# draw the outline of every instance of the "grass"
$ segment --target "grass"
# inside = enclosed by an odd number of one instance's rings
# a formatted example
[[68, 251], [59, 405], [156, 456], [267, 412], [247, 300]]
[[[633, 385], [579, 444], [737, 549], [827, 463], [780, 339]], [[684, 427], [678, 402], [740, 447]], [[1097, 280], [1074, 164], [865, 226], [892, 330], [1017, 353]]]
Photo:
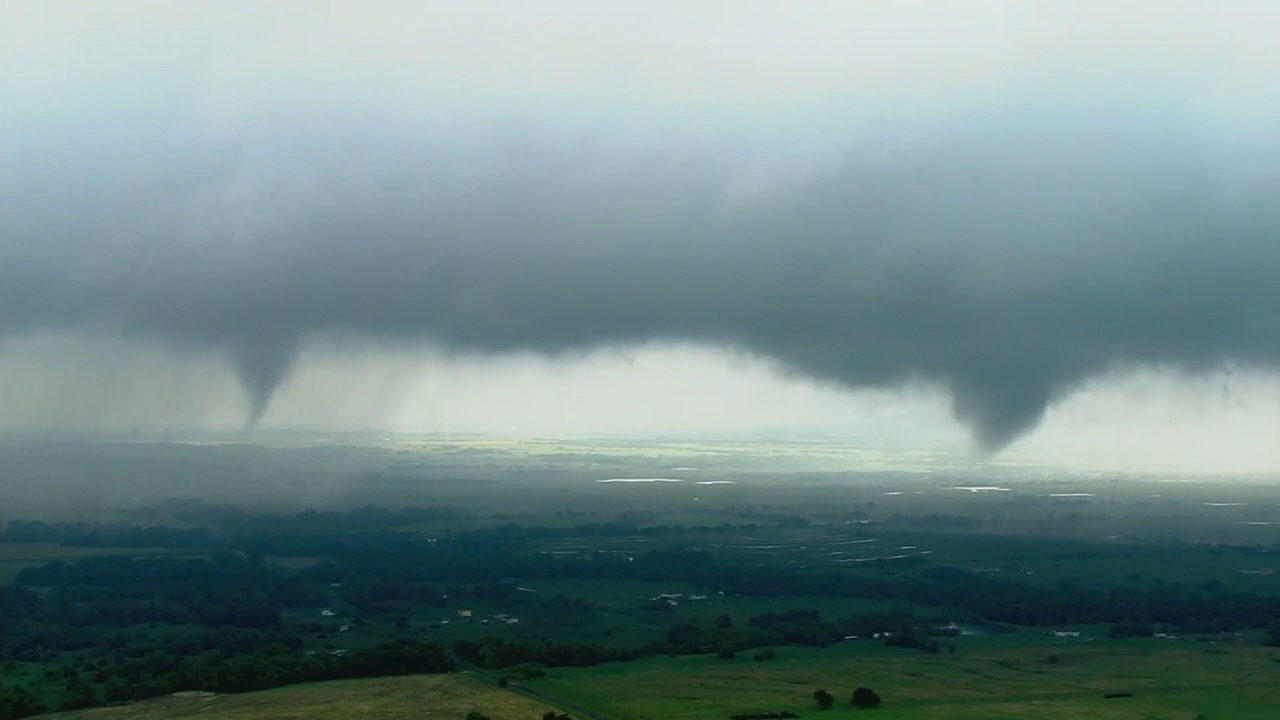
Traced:
[[[845, 642], [825, 648], [778, 647], [776, 660], [754, 663], [745, 652], [732, 662], [706, 656], [657, 658], [585, 668], [552, 668], [545, 679], [527, 683], [533, 688], [620, 720], [725, 720], [732, 713], [789, 710], [804, 717], [945, 720], [1053, 720], [1085, 717], [1106, 720], [1192, 720], [1200, 713], [1211, 719], [1272, 720], [1280, 701], [1275, 651], [1241, 641], [1214, 645], [1227, 654], [1206, 654], [1207, 642], [1154, 640], [1109, 641], [1087, 627], [1081, 639], [1057, 640], [1033, 633], [949, 639], [960, 647], [956, 655], [929, 656], [868, 641]], [[496, 720], [539, 717], [550, 708], [534, 700], [460, 674], [339, 681], [295, 686], [261, 692], [207, 697], [168, 697], [129, 705], [57, 714], [65, 720], [161, 720], [198, 716], [204, 720], [384, 718], [461, 718], [474, 709]], [[870, 686], [884, 698], [885, 705], [869, 717], [848, 705], [848, 697], [856, 686]], [[811, 697], [816, 689], [825, 689], [837, 696], [837, 705], [829, 711], [818, 711]], [[1103, 699], [1105, 692], [1132, 691], [1133, 698]]]
[[[1209, 718], [1272, 719], [1280, 702], [1280, 681], [1266, 649], [1239, 644], [1224, 656], [1205, 654], [1201, 642], [1153, 640], [1131, 641], [1086, 640], [1060, 642], [1024, 632], [1018, 635], [955, 639], [959, 653], [929, 656], [859, 640], [824, 648], [780, 648], [774, 661], [754, 662], [744, 653], [731, 662], [709, 657], [660, 658], [580, 669], [557, 669], [533, 686], [624, 720], [651, 718], [724, 720], [731, 713], [789, 710], [808, 717], [819, 713], [811, 697], [814, 690], [827, 689], [842, 703], [822, 717], [839, 718], [858, 713], [846, 703], [855, 686], [871, 686], [886, 700], [876, 718], [1116, 718], [1190, 720], [1202, 712]], [[1135, 697], [1106, 700], [1104, 693], [1131, 691]], [[1060, 656], [1057, 665], [1047, 661], [1051, 653]]]
[[527, 720], [539, 718], [551, 708], [521, 695], [494, 687], [464, 675], [451, 674], [355, 680], [299, 685], [252, 693], [206, 697], [168, 697], [120, 706], [62, 713], [51, 716], [64, 720], [166, 720], [170, 718], [198, 717], [202, 720], [243, 720], [267, 718], [278, 720], [357, 720], [361, 718], [445, 720], [463, 720], [469, 711], [477, 710], [495, 720]]

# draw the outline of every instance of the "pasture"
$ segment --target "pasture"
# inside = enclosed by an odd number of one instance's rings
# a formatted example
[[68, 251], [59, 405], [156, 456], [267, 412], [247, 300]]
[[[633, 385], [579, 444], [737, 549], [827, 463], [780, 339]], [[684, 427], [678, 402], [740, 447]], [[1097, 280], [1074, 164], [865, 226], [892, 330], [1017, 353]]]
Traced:
[[[620, 719], [725, 720], [733, 713], [792, 711], [803, 717], [861, 717], [862, 711], [850, 707], [847, 700], [855, 686], [871, 687], [885, 700], [875, 718], [1001, 719], [1046, 718], [1155, 718], [1190, 720], [1196, 717], [1260, 720], [1273, 718], [1280, 703], [1280, 681], [1275, 652], [1242, 642], [1223, 644], [1224, 654], [1205, 653], [1208, 644], [1187, 640], [1110, 641], [1086, 636], [1061, 640], [1026, 631], [1015, 634], [956, 638], [957, 653], [929, 656], [868, 641], [849, 641], [824, 648], [777, 648], [777, 659], [757, 663], [744, 654], [730, 661], [708, 656], [664, 657], [578, 669], [555, 669], [529, 685]], [[825, 688], [838, 699], [830, 712], [817, 709], [812, 692]], [[1111, 692], [1132, 692], [1134, 697], [1103, 699]]]
[[536, 720], [552, 708], [524, 696], [494, 687], [459, 673], [446, 675], [418, 676], [336, 681], [293, 686], [251, 693], [205, 697], [166, 697], [118, 706], [60, 713], [49, 716], [61, 720], [168, 720], [172, 718], [198, 717], [204, 720], [259, 720], [263, 718], [282, 720], [398, 720], [462, 720], [470, 711], [479, 711], [493, 720]]

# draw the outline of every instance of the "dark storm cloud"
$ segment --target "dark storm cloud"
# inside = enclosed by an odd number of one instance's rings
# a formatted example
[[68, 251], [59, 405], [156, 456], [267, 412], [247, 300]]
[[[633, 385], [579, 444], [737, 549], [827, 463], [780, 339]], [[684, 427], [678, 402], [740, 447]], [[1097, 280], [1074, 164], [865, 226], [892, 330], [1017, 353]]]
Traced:
[[93, 127], [9, 127], [4, 142], [0, 308], [5, 334], [102, 326], [226, 354], [251, 398], [251, 422], [261, 415], [307, 338], [334, 335], [433, 343], [454, 351], [499, 354], [530, 350], [547, 353], [656, 341], [690, 341], [743, 349], [777, 361], [783, 370], [850, 388], [937, 381], [951, 390], [954, 411], [985, 449], [998, 449], [1039, 421], [1048, 406], [1088, 377], [1126, 366], [1167, 366], [1198, 371], [1228, 362], [1273, 367], [1280, 363], [1280, 209], [1274, 145], [1241, 140], [1227, 145], [1166, 114], [1110, 112], [1029, 112], [969, 117], [929, 131], [890, 133], [837, 148], [838, 162], [821, 170], [785, 173], [764, 154], [718, 142], [554, 139], [536, 132], [438, 130], [365, 122], [259, 123], [232, 131], [203, 130], [178, 118]]

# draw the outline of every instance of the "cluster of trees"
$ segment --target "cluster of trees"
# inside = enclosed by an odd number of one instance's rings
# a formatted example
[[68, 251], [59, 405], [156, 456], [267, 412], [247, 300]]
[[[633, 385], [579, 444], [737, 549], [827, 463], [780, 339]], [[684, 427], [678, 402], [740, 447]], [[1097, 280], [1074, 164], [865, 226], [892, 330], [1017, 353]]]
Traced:
[[728, 660], [734, 652], [754, 648], [786, 645], [825, 646], [849, 636], [864, 638], [882, 637], [889, 646], [920, 649], [932, 653], [940, 652], [942, 645], [930, 635], [946, 633], [932, 628], [940, 625], [937, 619], [919, 618], [899, 607], [889, 611], [858, 614], [835, 620], [824, 619], [819, 610], [796, 609], [758, 614], [750, 618], [744, 626], [737, 626], [726, 616], [721, 616], [712, 628], [704, 628], [692, 623], [679, 623], [668, 630], [665, 645], [656, 649], [662, 652], [679, 654], [720, 653]]
[[756, 615], [743, 625], [736, 624], [725, 614], [708, 627], [684, 621], [671, 626], [662, 639], [629, 648], [613, 648], [590, 644], [557, 644], [553, 642], [489, 638], [482, 641], [456, 641], [451, 648], [463, 660], [485, 669], [507, 669], [535, 665], [551, 667], [579, 667], [656, 655], [714, 654], [725, 660], [735, 659], [737, 653], [756, 648], [766, 648], [753, 656], [757, 661], [772, 660], [776, 655], [770, 646], [791, 645], [823, 646], [839, 641], [855, 627], [869, 637], [876, 633], [882, 634], [887, 645], [938, 652], [941, 644], [929, 636], [929, 626], [903, 610], [859, 615], [836, 621], [826, 621], [818, 611], [802, 609]]
[[271, 529], [289, 534], [334, 533], [355, 532], [387, 528], [417, 523], [462, 520], [471, 517], [464, 509], [455, 507], [422, 507], [412, 506], [395, 509], [369, 505], [343, 512], [307, 510], [296, 513], [275, 513], [251, 511], [237, 506], [207, 504], [197, 499], [173, 499], [165, 502], [162, 507], [166, 514], [190, 525], [213, 528], [228, 536], [235, 536], [259, 529]]
[[1280, 616], [1280, 595], [1260, 596], [1212, 591], [1187, 590], [1177, 583], [1159, 584], [1149, 589], [1119, 586], [1104, 590], [1078, 587], [1069, 583], [1048, 587], [984, 577], [953, 567], [932, 567], [920, 572], [923, 578], [944, 587], [948, 600], [983, 619], [1019, 625], [1037, 626], [1098, 623], [1164, 623], [1184, 633], [1224, 632], [1265, 627], [1271, 618]]
[[984, 525], [984, 520], [969, 516], [950, 514], [944, 514], [908, 515], [900, 513], [894, 513], [882, 520], [886, 526], [898, 528], [916, 528], [934, 530], [954, 530], [971, 531], [981, 529]]
[[112, 702], [154, 696], [184, 690], [208, 690], [231, 693], [266, 689], [290, 684], [337, 679], [448, 672], [454, 668], [443, 645], [405, 638], [342, 654], [293, 652], [281, 645], [266, 645], [255, 652], [232, 655], [216, 652], [192, 658], [168, 658], [169, 667], [158, 669], [154, 674], [132, 670], [111, 676], [105, 686], [105, 701]]
[[390, 528], [414, 523], [465, 519], [469, 516], [463, 509], [450, 507], [407, 507], [394, 510], [371, 505], [345, 512], [308, 510], [296, 513], [266, 513], [249, 511], [236, 506], [207, 504], [199, 500], [171, 499], [162, 503], [161, 513], [195, 527], [179, 528], [153, 524], [142, 526], [126, 523], [84, 522], [10, 521], [0, 534], [0, 542], [52, 542], [75, 547], [186, 548], [214, 548], [258, 530], [268, 529], [287, 535], [332, 534]]
[[530, 642], [489, 638], [482, 641], [455, 641], [452, 646], [452, 651], [468, 662], [485, 669], [502, 669], [525, 664], [538, 664], [550, 667], [583, 667], [596, 665], [605, 662], [632, 660], [656, 652], [659, 648], [652, 645], [636, 648], [612, 648], [591, 644], [558, 644], [547, 642]]
[[[872, 575], [832, 572], [818, 573], [786, 568], [721, 565], [713, 554], [686, 545], [653, 550], [629, 559], [607, 552], [568, 558], [528, 552], [532, 538], [543, 534], [517, 525], [499, 529], [469, 533], [418, 548], [402, 537], [382, 538], [373, 533], [361, 533], [361, 541], [370, 544], [369, 552], [353, 552], [322, 570], [336, 582], [349, 573], [374, 572], [406, 582], [447, 577], [476, 582], [492, 582], [505, 577], [615, 578], [694, 583], [729, 593], [758, 596], [847, 596], [935, 605], [940, 597], [974, 619], [1033, 626], [1121, 622], [1159, 622], [1174, 626], [1181, 632], [1219, 632], [1266, 626], [1271, 617], [1280, 616], [1280, 596], [1258, 596], [1186, 589], [1175, 583], [1148, 588], [1120, 587], [1105, 590], [1064, 585], [1049, 587], [983, 576], [952, 567], [928, 567], [915, 574]], [[385, 547], [372, 548], [385, 542], [401, 544], [400, 552], [387, 552]]]
[[1150, 637], [1154, 635], [1155, 629], [1150, 623], [1138, 621], [1134, 622], [1117, 623], [1111, 626], [1108, 632], [1109, 637], [1115, 639], [1122, 639], [1134, 637]]
[[[554, 711], [548, 711], [542, 716], [542, 720], [573, 720], [571, 716], [566, 713], [557, 713]], [[490, 720], [489, 716], [474, 710], [467, 713], [465, 720]]]
[[54, 707], [45, 707], [33, 693], [20, 685], [6, 685], [0, 693], [0, 718], [19, 718], [54, 710], [71, 710], [102, 704], [149, 698], [186, 690], [209, 690], [229, 693], [261, 690], [295, 683], [408, 674], [450, 672], [454, 666], [443, 646], [407, 638], [342, 654], [292, 652], [282, 644], [271, 644], [257, 648], [252, 652], [229, 654], [216, 650], [194, 655], [179, 655], [150, 652], [139, 658], [124, 657], [114, 662], [107, 661], [84, 668], [84, 662], [68, 666], [45, 677], [46, 683], [58, 683], [63, 690], [61, 701]]
[[[208, 627], [272, 628], [280, 626], [280, 609], [312, 603], [316, 594], [296, 579], [231, 552], [219, 552], [206, 559], [95, 557], [69, 563], [57, 560], [40, 567], [24, 568], [16, 578], [16, 587], [7, 590], [2, 617], [17, 624], [43, 623], [76, 627], [107, 626], [121, 627], [145, 623], [196, 624]], [[50, 588], [43, 594], [30, 591], [31, 587]]]
[[6, 684], [0, 685], [0, 718], [22, 718], [40, 714], [48, 711], [44, 704], [40, 702], [39, 698], [20, 684]]
[[841, 636], [840, 630], [823, 621], [821, 613], [815, 610], [793, 609], [780, 612], [763, 613], [749, 618], [748, 627], [758, 628], [781, 642], [765, 643], [767, 644], [826, 645], [839, 640]]
[[[779, 613], [768, 613], [752, 617], [745, 625], [735, 625], [729, 616], [721, 615], [711, 628], [688, 622], [679, 623], [669, 628], [665, 637], [665, 643], [652, 650], [672, 654], [694, 654], [715, 653], [723, 659], [733, 659], [738, 652], [752, 648], [791, 644], [795, 645], [824, 646], [841, 639], [841, 631], [837, 625], [825, 622], [817, 610], [790, 610]], [[772, 659], [761, 655], [759, 660]]]
[[[423, 518], [450, 517], [460, 511], [447, 508], [413, 508], [397, 511], [369, 507], [346, 513], [305, 512], [294, 515], [258, 515], [235, 509], [196, 503], [184, 509], [185, 515], [233, 528], [225, 542], [251, 560], [267, 555], [323, 555], [334, 559], [307, 571], [301, 578], [364, 587], [364, 596], [350, 599], [367, 613], [389, 612], [386, 603], [433, 602], [430, 592], [412, 584], [428, 582], [493, 583], [507, 577], [609, 578], [693, 582], [744, 595], [798, 596], [819, 594], [931, 603], [941, 596], [974, 618], [1024, 625], [1049, 625], [1108, 622], [1159, 622], [1174, 626], [1181, 632], [1222, 632], [1262, 626], [1280, 613], [1280, 598], [1230, 594], [1214, 588], [1187, 590], [1174, 583], [1146, 589], [1119, 587], [1108, 590], [1070, 586], [1046, 587], [976, 575], [956, 568], [930, 567], [917, 574], [871, 575], [808, 572], [782, 568], [721, 566], [711, 553], [679, 546], [645, 552], [631, 560], [613, 553], [589, 553], [571, 559], [532, 552], [535, 543], [548, 539], [633, 534], [658, 535], [688, 531], [677, 526], [642, 528], [623, 523], [588, 524], [572, 528], [532, 528], [512, 524], [435, 539], [388, 529], [396, 524]], [[149, 546], [187, 547], [211, 541], [209, 531], [15, 522], [6, 529], [5, 538]], [[98, 584], [83, 577], [94, 567], [77, 568], [75, 577], [64, 577], [68, 566], [33, 569], [21, 582], [28, 585]], [[102, 574], [115, 574], [129, 568], [105, 563], [96, 567]], [[143, 621], [171, 621], [159, 608]]]
[[[880, 707], [882, 701], [879, 695], [868, 687], [858, 687], [852, 693], [850, 704], [855, 707], [865, 709]], [[829, 709], [834, 705], [835, 697], [825, 689], [818, 689], [813, 694], [815, 701], [820, 709]]]
[[207, 548], [213, 545], [213, 534], [206, 528], [175, 528], [163, 526], [141, 526], [116, 523], [14, 521], [7, 524], [0, 534], [0, 542], [20, 543], [31, 542], [47, 542], [78, 547], [178, 548]]

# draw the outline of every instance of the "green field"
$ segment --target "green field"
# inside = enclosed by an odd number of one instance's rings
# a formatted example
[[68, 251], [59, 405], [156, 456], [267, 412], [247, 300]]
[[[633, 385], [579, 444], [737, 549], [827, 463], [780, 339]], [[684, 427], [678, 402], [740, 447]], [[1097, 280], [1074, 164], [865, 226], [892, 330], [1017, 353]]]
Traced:
[[[848, 697], [857, 686], [872, 687], [885, 700], [873, 717], [933, 720], [1012, 720], [1085, 718], [1151, 720], [1192, 720], [1200, 715], [1213, 720], [1274, 720], [1280, 701], [1280, 653], [1241, 641], [1218, 643], [1158, 639], [1109, 642], [1086, 629], [1081, 638], [1059, 640], [1031, 632], [954, 639], [958, 652], [929, 657], [873, 642], [851, 641], [824, 648], [781, 647], [773, 660], [758, 662], [744, 654], [731, 661], [703, 656], [656, 658], [584, 668], [557, 668], [524, 686], [619, 720], [725, 720], [734, 713], [791, 711], [802, 717], [863, 717], [866, 712], [848, 706]], [[121, 706], [56, 714], [69, 720], [159, 720], [196, 716], [206, 720], [384, 718], [461, 718], [476, 709], [496, 720], [541, 717], [551, 706], [457, 673], [445, 676], [413, 676], [301, 685], [260, 692], [208, 697], [168, 697]], [[816, 689], [827, 689], [838, 699], [830, 711], [819, 710], [811, 697]], [[1110, 692], [1133, 692], [1133, 697], [1104, 699]]]
[[470, 711], [479, 711], [493, 720], [536, 720], [551, 708], [534, 700], [455, 673], [449, 675], [417, 676], [341, 681], [296, 686], [236, 695], [214, 695], [210, 697], [167, 697], [119, 706], [53, 714], [48, 717], [64, 720], [161, 720], [196, 717], [206, 720], [257, 720], [268, 718], [283, 720], [340, 720], [383, 719], [462, 720]]
[[[1012, 635], [956, 638], [957, 653], [928, 656], [867, 641], [850, 641], [825, 648], [777, 648], [777, 659], [758, 663], [743, 653], [731, 662], [707, 656], [650, 659], [578, 669], [555, 669], [530, 685], [620, 719], [725, 720], [731, 713], [791, 711], [805, 717], [862, 716], [847, 703], [854, 687], [868, 686], [880, 694], [885, 704], [873, 714], [878, 718], [966, 719], [1063, 718], [1131, 718], [1191, 720], [1201, 713], [1210, 719], [1274, 720], [1280, 707], [1280, 653], [1239, 642], [1213, 645], [1187, 640], [1110, 641], [1103, 639], [1056, 640], [1028, 631]], [[816, 689], [826, 689], [838, 698], [835, 709], [820, 712], [812, 698]], [[1106, 692], [1134, 692], [1133, 698], [1103, 699]]]

